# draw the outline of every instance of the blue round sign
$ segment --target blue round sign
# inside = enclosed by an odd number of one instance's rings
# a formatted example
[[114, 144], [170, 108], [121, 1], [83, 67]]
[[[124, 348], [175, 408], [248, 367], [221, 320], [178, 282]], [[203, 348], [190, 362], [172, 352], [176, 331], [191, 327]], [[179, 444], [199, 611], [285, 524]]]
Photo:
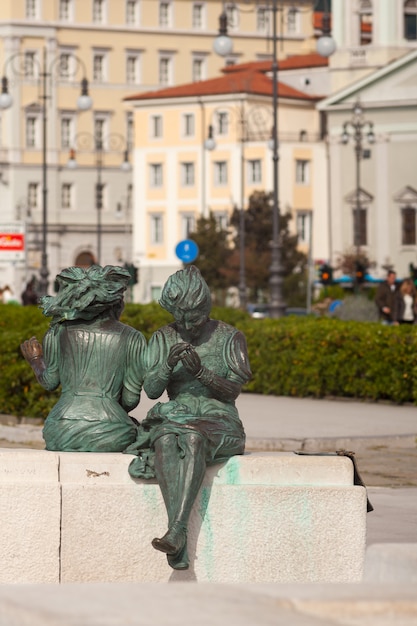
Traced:
[[194, 241], [190, 239], [186, 239], [179, 242], [176, 247], [175, 252], [178, 258], [185, 263], [191, 263], [198, 257], [199, 251], [198, 245]]

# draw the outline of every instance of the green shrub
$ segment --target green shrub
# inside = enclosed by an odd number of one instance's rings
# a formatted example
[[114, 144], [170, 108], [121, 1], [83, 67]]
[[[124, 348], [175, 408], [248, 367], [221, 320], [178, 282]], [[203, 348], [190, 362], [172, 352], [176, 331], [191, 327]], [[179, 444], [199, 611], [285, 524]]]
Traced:
[[[236, 309], [214, 308], [211, 317], [223, 320], [241, 329], [246, 336], [253, 375], [245, 390], [253, 393], [305, 397], [335, 396], [374, 400], [387, 400], [398, 403], [411, 402], [417, 405], [417, 326], [387, 327], [377, 323], [348, 322], [322, 317], [289, 317], [277, 320], [255, 320], [245, 313]], [[48, 327], [48, 321], [36, 307], [12, 307], [0, 305], [0, 333], [2, 349], [0, 357], [2, 373], [0, 380], [0, 413], [32, 417], [45, 417], [59, 396], [59, 391], [52, 393], [46, 391], [38, 384], [32, 371], [21, 355], [19, 346], [22, 341], [34, 335], [41, 341]], [[142, 305], [128, 304], [123, 314], [122, 321], [142, 331], [147, 338], [159, 327], [172, 321], [172, 317], [157, 304]]]

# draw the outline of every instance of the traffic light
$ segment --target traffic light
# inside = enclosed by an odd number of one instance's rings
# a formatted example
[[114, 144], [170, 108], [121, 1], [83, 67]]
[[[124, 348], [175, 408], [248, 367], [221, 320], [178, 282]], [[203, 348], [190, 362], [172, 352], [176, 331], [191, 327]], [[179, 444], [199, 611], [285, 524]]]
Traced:
[[360, 284], [364, 282], [365, 280], [365, 275], [366, 269], [365, 265], [361, 262], [356, 260], [355, 265], [355, 277], [356, 283]]
[[331, 285], [333, 281], [333, 269], [330, 265], [326, 264], [324, 264], [320, 266], [319, 273], [319, 278], [320, 282], [324, 285]]

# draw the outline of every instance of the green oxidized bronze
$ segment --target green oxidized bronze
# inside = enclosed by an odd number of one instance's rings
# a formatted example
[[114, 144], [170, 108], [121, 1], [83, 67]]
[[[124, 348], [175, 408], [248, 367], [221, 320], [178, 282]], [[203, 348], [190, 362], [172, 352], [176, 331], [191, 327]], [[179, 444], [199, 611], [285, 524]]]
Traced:
[[56, 296], [45, 296], [40, 300], [44, 315], [53, 319], [41, 345], [34, 336], [21, 345], [22, 353], [33, 369], [39, 383], [47, 390], [54, 390], [61, 384], [61, 396], [46, 419], [43, 432], [47, 450], [101, 452], [120, 452], [137, 439], [137, 424], [127, 413], [139, 404], [143, 378], [146, 341], [140, 332], [120, 322], [119, 318], [123, 308], [123, 297], [131, 275], [123, 268], [112, 266], [93, 266], [87, 269], [73, 267], [63, 270], [57, 277], [59, 290]]
[[170, 401], [156, 404], [139, 427], [137, 442], [126, 451], [137, 454], [128, 470], [134, 478], [157, 478], [168, 514], [168, 532], [161, 538], [156, 538], [151, 542], [154, 548], [167, 554], [168, 562], [174, 569], [187, 569], [189, 565], [187, 550], [187, 530], [190, 513], [202, 483], [207, 465], [225, 461], [234, 455], [244, 453], [245, 435], [235, 404], [242, 386], [251, 376], [245, 338], [240, 331], [220, 321], [210, 319], [211, 301], [209, 290], [197, 267], [189, 266], [170, 277], [163, 288], [160, 305], [173, 314], [176, 321], [154, 332], [148, 346], [144, 388], [149, 398], [159, 398], [166, 389]]

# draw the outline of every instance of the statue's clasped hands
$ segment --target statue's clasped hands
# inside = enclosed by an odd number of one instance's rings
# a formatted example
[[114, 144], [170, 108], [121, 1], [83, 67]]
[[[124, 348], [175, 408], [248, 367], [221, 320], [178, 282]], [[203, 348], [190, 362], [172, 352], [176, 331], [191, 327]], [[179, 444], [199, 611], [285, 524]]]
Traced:
[[191, 344], [183, 342], [172, 347], [169, 354], [167, 362], [170, 368], [174, 368], [180, 360], [187, 371], [194, 376], [200, 372], [202, 367], [200, 358]]
[[24, 341], [21, 345], [21, 351], [26, 361], [30, 363], [35, 360], [43, 357], [43, 351], [42, 346], [36, 338], [37, 337], [33, 337], [28, 340]]

